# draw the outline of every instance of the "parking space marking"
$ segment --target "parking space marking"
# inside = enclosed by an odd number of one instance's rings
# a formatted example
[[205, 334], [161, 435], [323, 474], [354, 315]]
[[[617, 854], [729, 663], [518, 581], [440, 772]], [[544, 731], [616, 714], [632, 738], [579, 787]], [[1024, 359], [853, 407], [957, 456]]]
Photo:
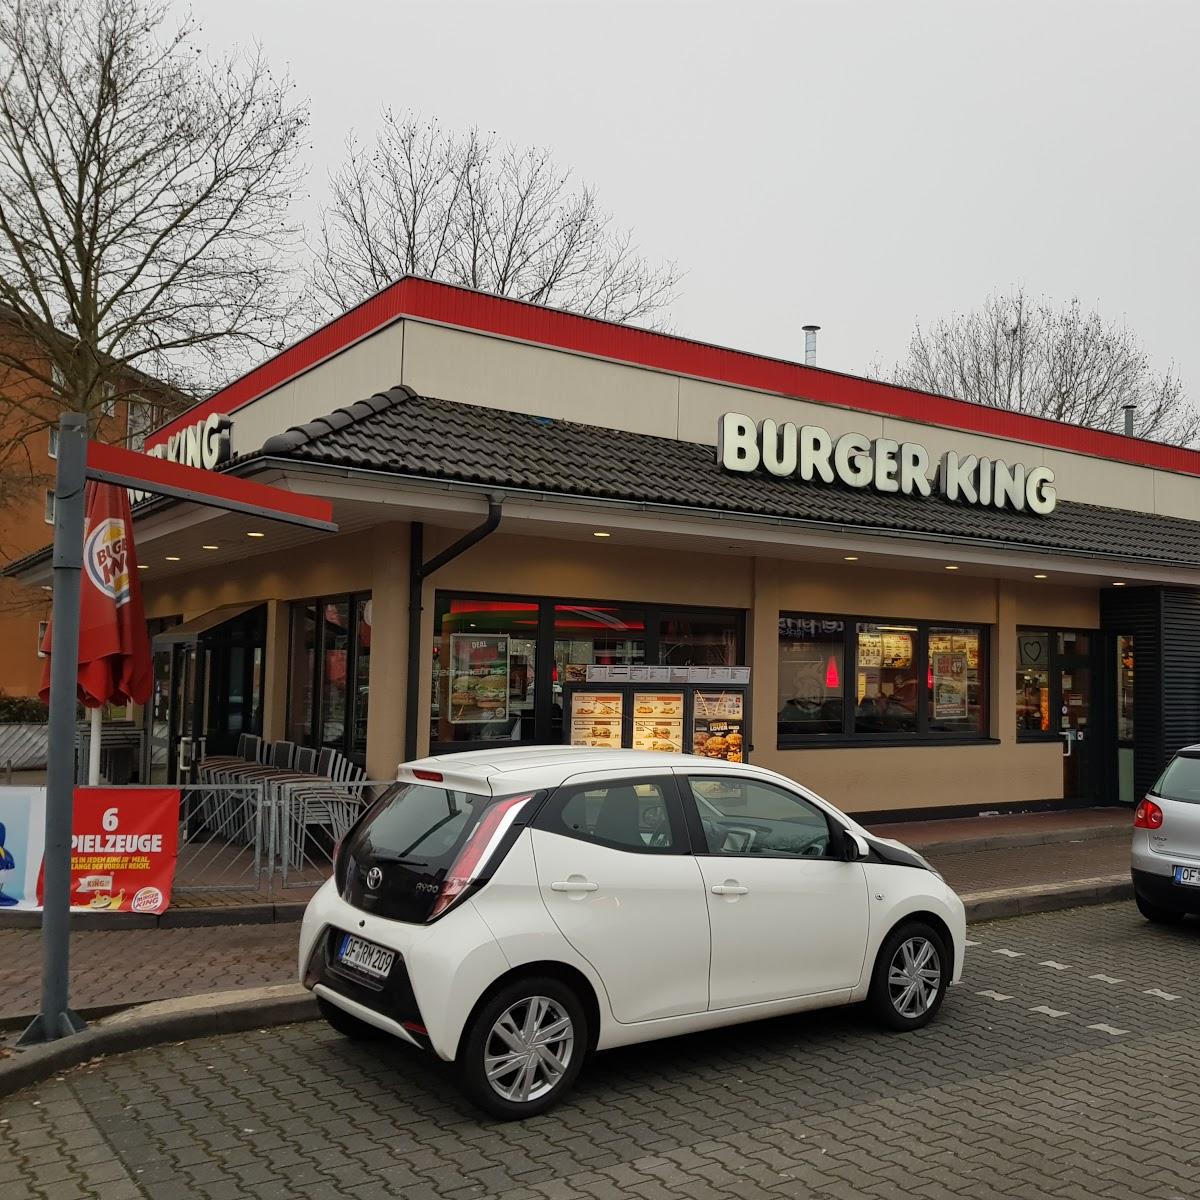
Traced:
[[1087, 1026], [1088, 1030], [1089, 1029], [1107, 1033], [1114, 1036], [1120, 1036], [1128, 1033], [1130, 1031], [1117, 1028], [1104, 1023], [1098, 1023]]
[[1055, 970], [1060, 971], [1070, 969], [1069, 965], [1052, 960], [1046, 960], [1039, 963], [1039, 965]]
[[1042, 1006], [1032, 1007], [1029, 1011], [1043, 1014], [1056, 1019], [1070, 1014], [1066, 1010], [1057, 1010], [1044, 1005]]
[[977, 941], [969, 939], [965, 939], [963, 944], [967, 947], [972, 947], [980, 945], [981, 943]]
[[1123, 982], [1122, 979], [1100, 973], [1088, 976], [1089, 980], [1094, 980], [1113, 985]]
[[993, 951], [994, 954], [1010, 958], [1015, 958], [1024, 957], [1023, 952], [1018, 952], [1005, 948], [1001, 948]]
[[1142, 994], [1157, 997], [1169, 1001], [1179, 1000], [1180, 995], [1172, 994], [1157, 988], [1145, 990]]
[[1006, 1001], [1013, 998], [1009, 995], [1003, 995], [991, 989], [979, 991], [975, 995], [992, 999], [998, 1001]]

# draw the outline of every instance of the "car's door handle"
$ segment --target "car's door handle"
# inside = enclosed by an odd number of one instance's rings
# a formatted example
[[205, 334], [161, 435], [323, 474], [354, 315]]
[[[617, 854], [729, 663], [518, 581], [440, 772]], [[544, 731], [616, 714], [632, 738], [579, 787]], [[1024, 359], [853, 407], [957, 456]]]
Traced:
[[745, 886], [725, 884], [718, 884], [711, 887], [712, 894], [721, 895], [743, 895], [748, 893], [749, 889]]
[[550, 888], [557, 892], [593, 892], [598, 890], [598, 883], [579, 880], [553, 881]]

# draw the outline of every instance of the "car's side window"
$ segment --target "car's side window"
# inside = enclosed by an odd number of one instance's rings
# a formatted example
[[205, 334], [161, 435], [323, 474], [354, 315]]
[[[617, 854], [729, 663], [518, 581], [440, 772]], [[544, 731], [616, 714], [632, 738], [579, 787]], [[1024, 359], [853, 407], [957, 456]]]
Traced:
[[687, 776], [685, 794], [693, 805], [707, 853], [716, 855], [829, 858], [838, 856], [833, 850], [830, 823], [822, 811], [802, 796], [770, 783], [733, 776]]
[[680, 848], [670, 815], [668, 796], [669, 780], [599, 781], [563, 788], [552, 800], [537, 823], [538, 828], [617, 849], [646, 853], [678, 853]]

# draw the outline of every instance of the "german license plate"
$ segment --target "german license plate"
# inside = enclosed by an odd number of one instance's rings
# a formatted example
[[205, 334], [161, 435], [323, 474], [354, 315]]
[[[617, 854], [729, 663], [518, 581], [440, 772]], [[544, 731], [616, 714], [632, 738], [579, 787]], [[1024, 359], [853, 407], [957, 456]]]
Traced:
[[394, 952], [355, 936], [347, 934], [342, 939], [337, 956], [338, 962], [375, 978], [384, 979], [388, 976], [395, 958]]
[[1179, 884], [1196, 887], [1200, 887], [1200, 867], [1178, 866], [1174, 866], [1174, 881]]

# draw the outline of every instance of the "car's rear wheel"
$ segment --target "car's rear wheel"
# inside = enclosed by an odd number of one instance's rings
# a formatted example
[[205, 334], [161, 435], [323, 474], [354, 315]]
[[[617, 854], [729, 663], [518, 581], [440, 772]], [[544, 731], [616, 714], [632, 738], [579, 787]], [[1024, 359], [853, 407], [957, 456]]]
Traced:
[[370, 1041], [383, 1039], [389, 1035], [384, 1031], [355, 1017], [323, 997], [317, 996], [317, 1003], [321, 1015], [331, 1028], [343, 1036], [356, 1041]]
[[585, 1011], [575, 991], [561, 981], [547, 977], [529, 977], [505, 985], [476, 1011], [464, 1034], [458, 1065], [463, 1090], [478, 1106], [494, 1116], [507, 1120], [520, 1119], [546, 1111], [563, 1097], [575, 1081], [590, 1043]]
[[1183, 921], [1185, 913], [1158, 905], [1135, 893], [1135, 901], [1139, 911], [1146, 920], [1158, 924], [1176, 924]]
[[951, 958], [943, 936], [929, 924], [919, 921], [911, 921], [898, 926], [885, 940], [876, 959], [867, 1004], [875, 1017], [888, 1028], [901, 1031], [917, 1029], [928, 1023], [940, 1008], [952, 969]]

